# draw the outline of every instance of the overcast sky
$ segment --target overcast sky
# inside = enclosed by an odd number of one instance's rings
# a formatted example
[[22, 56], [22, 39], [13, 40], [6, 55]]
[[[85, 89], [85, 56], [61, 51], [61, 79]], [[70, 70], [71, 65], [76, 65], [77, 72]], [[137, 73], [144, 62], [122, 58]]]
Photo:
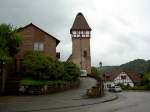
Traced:
[[89, 24], [92, 29], [91, 46], [91, 51], [92, 65], [98, 65], [99, 61], [102, 61], [104, 65], [119, 65], [137, 58], [150, 59], [150, 0], [0, 0], [0, 23], [8, 23], [18, 27], [26, 25], [32, 22], [34, 24], [41, 28], [50, 34], [58, 38], [61, 42], [56, 50], [61, 52], [61, 59], [66, 60], [72, 52], [71, 49], [72, 45], [71, 41], [70, 32], [69, 32], [74, 20], [77, 13], [82, 12], [87, 20]]

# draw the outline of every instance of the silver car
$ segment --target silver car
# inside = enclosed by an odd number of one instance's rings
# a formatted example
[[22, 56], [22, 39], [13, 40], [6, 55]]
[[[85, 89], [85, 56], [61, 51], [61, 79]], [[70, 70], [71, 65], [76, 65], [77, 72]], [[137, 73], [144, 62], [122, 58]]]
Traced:
[[112, 86], [109, 90], [109, 91], [114, 92], [121, 92], [122, 90], [120, 86]]

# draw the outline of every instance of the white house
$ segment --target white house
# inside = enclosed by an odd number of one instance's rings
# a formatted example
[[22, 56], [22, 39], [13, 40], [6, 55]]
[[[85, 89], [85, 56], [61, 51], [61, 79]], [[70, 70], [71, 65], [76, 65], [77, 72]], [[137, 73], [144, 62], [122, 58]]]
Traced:
[[104, 84], [104, 88], [107, 89], [112, 86], [120, 84], [127, 86], [127, 85], [131, 87], [135, 87], [133, 86], [138, 82], [140, 82], [140, 77], [137, 73], [133, 72], [113, 72], [111, 73], [105, 74], [104, 80], [105, 80]]
[[121, 72], [116, 78], [115, 77], [113, 81], [115, 85], [116, 84], [122, 84], [126, 86], [129, 85], [131, 87], [135, 86], [134, 85], [134, 82], [132, 80], [128, 75], [127, 73], [123, 72]]

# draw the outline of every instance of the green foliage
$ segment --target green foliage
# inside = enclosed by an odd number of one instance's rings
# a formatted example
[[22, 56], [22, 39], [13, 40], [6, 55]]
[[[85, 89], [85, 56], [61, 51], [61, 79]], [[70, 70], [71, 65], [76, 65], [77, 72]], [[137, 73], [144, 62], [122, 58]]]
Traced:
[[131, 61], [127, 63], [123, 64], [119, 66], [104, 66], [102, 69], [105, 71], [110, 72], [114, 70], [119, 70], [117, 69], [128, 71], [135, 71], [140, 74], [143, 75], [148, 72], [150, 72], [150, 60], [147, 61], [142, 59], [137, 59], [132, 61]]
[[132, 61], [131, 61], [125, 64], [121, 65], [121, 68], [124, 70], [131, 71], [135, 71], [140, 74], [143, 74], [147, 72], [148, 65], [148, 61], [147, 61], [143, 59], [137, 59]]
[[131, 87], [127, 90], [147, 90], [147, 87], [145, 86], [133, 86], [135, 87]]
[[39, 52], [28, 52], [24, 57], [23, 61], [23, 65], [25, 72], [26, 75], [32, 77], [33, 79], [42, 80], [47, 80], [53, 77], [53, 79], [57, 78], [58, 77], [53, 75], [56, 74], [59, 76], [61, 75], [56, 73], [59, 73], [60, 67], [58, 67], [56, 62], [43, 54]]
[[120, 83], [120, 84], [117, 85], [119, 86], [124, 90], [129, 90], [131, 88], [129, 84], [128, 85], [124, 85]]
[[140, 85], [143, 86], [145, 86], [147, 90], [150, 90], [150, 73], [147, 73], [143, 75], [142, 78]]
[[49, 57], [48, 57], [43, 54], [39, 52], [29, 52], [24, 56], [23, 63], [23, 70], [26, 78], [27, 77], [31, 77], [32, 79], [39, 80], [65, 80], [67, 81], [78, 80], [78, 79], [80, 75], [80, 70], [75, 64], [71, 63], [63, 63], [57, 60], [54, 60]]
[[21, 80], [20, 84], [23, 85], [29, 86], [30, 85], [35, 85], [33, 86], [39, 85], [37, 86], [42, 85], [44, 85], [44, 81], [35, 80], [29, 79], [24, 79], [22, 80]]
[[98, 69], [99, 68], [93, 67], [91, 69], [91, 75], [94, 76], [102, 76], [103, 75], [103, 71]]
[[0, 60], [4, 62], [5, 63], [9, 62], [11, 60], [11, 56], [12, 57], [18, 52], [18, 48], [22, 42], [22, 40], [21, 36], [17, 33], [16, 29], [14, 29], [11, 25], [1, 24], [0, 27]]
[[49, 71], [50, 79], [58, 80], [59, 79], [63, 79], [63, 77], [64, 77], [66, 73], [65, 68], [63, 63], [57, 60], [52, 61], [50, 58], [51, 63], [50, 66], [51, 66], [49, 70], [51, 71]]
[[79, 77], [81, 73], [79, 67], [74, 64], [71, 62], [65, 62], [64, 65], [65, 69], [65, 73], [66, 73], [64, 77], [64, 80], [74, 80], [74, 81], [79, 79]]
[[62, 80], [52, 81], [39, 80], [27, 79], [23, 79], [22, 81], [21, 79], [20, 85], [31, 86], [29, 85], [34, 86], [39, 86], [42, 85], [40, 86], [45, 85], [59, 85], [67, 83], [66, 82]]

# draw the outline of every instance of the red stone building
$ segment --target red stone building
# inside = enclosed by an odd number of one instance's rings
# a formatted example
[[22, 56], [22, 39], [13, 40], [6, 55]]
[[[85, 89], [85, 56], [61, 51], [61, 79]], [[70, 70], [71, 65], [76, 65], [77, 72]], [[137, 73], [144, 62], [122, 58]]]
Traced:
[[38, 51], [42, 52], [48, 56], [52, 57], [52, 58], [56, 59], [58, 55], [56, 52], [56, 48], [60, 41], [53, 36], [44, 31], [38, 27], [31, 23], [32, 24], [29, 24], [23, 27], [18, 29], [18, 32], [22, 35], [23, 39], [23, 42], [21, 46], [20, 45], [20, 50], [16, 56], [17, 71], [18, 69], [19, 71], [20, 64], [20, 60], [22, 60], [25, 53], [29, 51]]

